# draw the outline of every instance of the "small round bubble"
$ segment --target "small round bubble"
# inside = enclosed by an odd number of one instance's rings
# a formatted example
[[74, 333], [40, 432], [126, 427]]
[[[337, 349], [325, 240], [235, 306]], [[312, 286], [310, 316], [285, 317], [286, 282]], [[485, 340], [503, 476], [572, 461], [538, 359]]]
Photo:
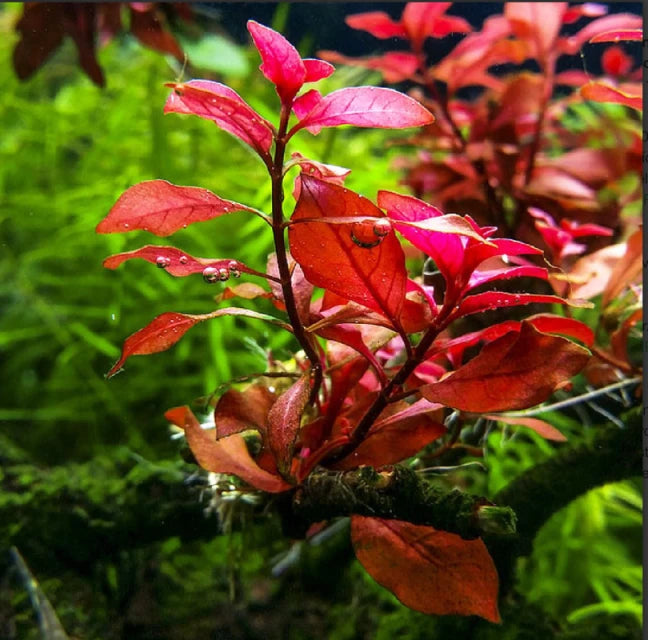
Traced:
[[171, 263], [171, 259], [166, 256], [158, 256], [155, 261], [157, 266], [162, 269], [166, 269]]
[[212, 283], [216, 282], [220, 280], [219, 271], [216, 267], [207, 267], [203, 270], [202, 274], [204, 281], [208, 283]]
[[385, 219], [379, 219], [374, 223], [373, 227], [373, 231], [374, 235], [380, 238], [387, 236], [391, 230], [391, 224], [389, 220]]

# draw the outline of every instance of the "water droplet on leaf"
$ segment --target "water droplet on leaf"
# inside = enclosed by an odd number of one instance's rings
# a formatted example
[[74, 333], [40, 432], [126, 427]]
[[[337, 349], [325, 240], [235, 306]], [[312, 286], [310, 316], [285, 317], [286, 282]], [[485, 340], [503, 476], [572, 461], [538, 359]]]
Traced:
[[380, 238], [387, 236], [390, 232], [392, 227], [390, 221], [386, 219], [379, 219], [374, 223], [373, 227], [373, 231], [374, 235]]
[[384, 236], [379, 236], [374, 230], [375, 222], [368, 220], [361, 222], [353, 223], [351, 226], [351, 240], [358, 246], [365, 249], [370, 249], [379, 245], [382, 241]]
[[156, 264], [159, 268], [164, 269], [166, 269], [171, 263], [171, 259], [166, 256], [161, 256], [163, 255], [156, 257]]
[[220, 280], [219, 271], [216, 267], [207, 267], [203, 270], [202, 274], [204, 281], [208, 283], [214, 283]]
[[188, 262], [188, 257], [183, 255], [179, 259], [179, 263], [183, 265], [187, 264]]

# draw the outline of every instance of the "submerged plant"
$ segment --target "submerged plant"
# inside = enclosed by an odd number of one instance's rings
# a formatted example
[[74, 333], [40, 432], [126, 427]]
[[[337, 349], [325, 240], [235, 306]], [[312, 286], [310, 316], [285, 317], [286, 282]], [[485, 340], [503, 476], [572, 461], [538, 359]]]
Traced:
[[[204, 426], [187, 406], [169, 410], [165, 416], [184, 431], [195, 460], [209, 472], [237, 476], [239, 492], [294, 493], [294, 500], [305, 500], [302, 489], [327, 478], [332, 511], [312, 509], [311, 523], [350, 513], [351, 533], [357, 557], [370, 574], [409, 607], [431, 614], [475, 614], [499, 622], [497, 570], [481, 537], [483, 533], [509, 533], [515, 528], [510, 515], [478, 496], [440, 493], [421, 475], [398, 465], [435, 442], [437, 456], [460, 443], [461, 426], [471, 413], [511, 422], [504, 412], [529, 408], [543, 402], [586, 366], [591, 353], [573, 340], [592, 346], [592, 329], [570, 317], [539, 313], [522, 320], [503, 320], [480, 330], [464, 331], [463, 319], [476, 313], [536, 303], [583, 307], [583, 302], [547, 293], [498, 290], [500, 283], [520, 276], [547, 282], [549, 275], [540, 249], [515, 239], [498, 237], [496, 227], [479, 225], [471, 216], [444, 212], [415, 197], [379, 190], [376, 204], [345, 186], [349, 170], [286, 151], [297, 134], [317, 135], [322, 128], [345, 125], [399, 129], [433, 124], [434, 116], [416, 100], [392, 89], [350, 86], [325, 95], [303, 86], [328, 77], [335, 67], [320, 59], [303, 59], [283, 36], [251, 20], [247, 26], [262, 59], [261, 72], [275, 87], [281, 106], [275, 123], [265, 119], [231, 88], [209, 80], [168, 83], [172, 91], [163, 110], [208, 119], [249, 146], [265, 166], [272, 189], [272, 209], [267, 213], [199, 188], [174, 185], [162, 180], [145, 181], [126, 190], [97, 229], [101, 234], [143, 230], [165, 237], [189, 225], [238, 211], [261, 217], [275, 243], [263, 273], [234, 258], [198, 258], [174, 247], [151, 245], [109, 257], [103, 264], [111, 269], [134, 257], [146, 260], [174, 276], [201, 275], [208, 284], [254, 277], [269, 287], [245, 281], [229, 287], [226, 299], [268, 297], [280, 313], [272, 315], [237, 306], [223, 307], [202, 315], [166, 312], [128, 338], [109, 376], [117, 373], [130, 356], [156, 353], [170, 348], [194, 325], [227, 314], [262, 320], [292, 334], [296, 344], [293, 368], [271, 361], [268, 370], [243, 389], [229, 389], [216, 400], [211, 420]], [[440, 276], [435, 287], [408, 271], [401, 237], [432, 260]], [[434, 515], [419, 514], [407, 502], [414, 477], [423, 488], [421, 496]], [[348, 473], [363, 500], [348, 497], [325, 470]], [[562, 434], [542, 421], [518, 418], [518, 422], [556, 440]], [[287, 174], [297, 169], [293, 190], [296, 206], [288, 215], [284, 205]], [[393, 490], [402, 491], [386, 512], [370, 496]]]

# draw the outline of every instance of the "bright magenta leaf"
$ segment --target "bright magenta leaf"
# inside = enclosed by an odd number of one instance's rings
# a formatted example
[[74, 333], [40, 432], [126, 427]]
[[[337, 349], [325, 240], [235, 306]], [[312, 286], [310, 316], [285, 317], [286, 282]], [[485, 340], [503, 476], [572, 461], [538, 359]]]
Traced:
[[372, 466], [376, 468], [397, 463], [413, 456], [446, 432], [446, 427], [434, 419], [433, 415], [442, 405], [430, 402], [425, 399], [421, 399], [409, 406], [403, 402], [391, 407], [389, 412], [383, 414], [374, 424], [361, 444], [349, 455], [336, 464], [334, 468], [343, 470], [356, 468], [362, 465]]
[[203, 80], [193, 80], [187, 83], [170, 83], [166, 84], [174, 90], [168, 98], [164, 108], [164, 113], [176, 113], [194, 115], [213, 121], [221, 128], [248, 144], [262, 156], [266, 157], [273, 141], [273, 126], [253, 109], [233, 90], [221, 83]]
[[519, 417], [495, 414], [484, 416], [485, 418], [512, 425], [518, 425], [523, 426], [532, 430], [545, 439], [558, 442], [564, 442], [568, 440], [560, 431], [547, 422], [543, 420], [531, 417]]
[[250, 429], [256, 429], [264, 436], [266, 431], [268, 413], [276, 398], [275, 394], [262, 385], [255, 384], [242, 391], [230, 389], [219, 399], [214, 410], [214, 419], [216, 427], [216, 435], [217, 439]]
[[98, 233], [111, 233], [144, 230], [159, 236], [167, 236], [191, 224], [208, 220], [219, 216], [237, 211], [254, 211], [247, 206], [220, 198], [205, 188], [177, 186], [163, 180], [152, 180], [139, 183], [131, 187], [121, 195], [106, 217], [99, 224], [96, 229]]
[[251, 269], [239, 261], [231, 259], [222, 259], [216, 260], [204, 258], [196, 258], [174, 247], [167, 246], [147, 245], [139, 249], [110, 256], [104, 260], [103, 266], [110, 269], [114, 269], [127, 260], [139, 258], [154, 264], [174, 276], [187, 276], [201, 272], [207, 281], [228, 280], [230, 276], [237, 278], [242, 272], [263, 277], [267, 275]]
[[348, 124], [361, 127], [391, 128], [396, 129], [422, 126], [434, 122], [434, 116], [417, 101], [402, 93], [391, 89], [376, 87], [357, 87], [340, 89], [323, 97], [305, 117], [290, 131], [294, 133], [300, 129], [306, 128], [315, 135], [324, 127], [336, 126]]
[[[187, 440], [192, 452], [200, 466], [211, 472], [235, 475], [245, 482], [262, 491], [277, 493], [293, 488], [281, 478], [260, 468], [250, 455], [244, 439], [239, 435], [234, 435], [218, 440], [214, 439], [214, 430], [204, 430], [194, 415], [188, 407], [180, 407], [168, 411], [166, 415], [168, 419], [184, 429]], [[184, 408], [184, 417], [180, 412]]]
[[587, 350], [564, 338], [540, 333], [529, 323], [523, 321], [519, 332], [513, 331], [487, 344], [477, 356], [439, 382], [424, 386], [420, 390], [425, 398], [460, 410], [479, 413], [523, 409], [542, 403], [559, 387], [582, 369], [591, 355]]
[[335, 71], [335, 67], [324, 60], [307, 58], [302, 60], [306, 70], [305, 83], [315, 82], [330, 76]]
[[405, 605], [415, 610], [432, 615], [477, 615], [497, 624], [500, 620], [497, 604], [499, 583], [496, 568], [482, 540], [464, 540], [457, 535], [437, 530], [428, 526], [414, 525], [403, 521], [351, 516], [351, 538], [357, 558], [370, 575], [380, 584], [392, 592]]
[[[380, 312], [392, 321], [396, 321], [404, 301], [407, 281], [404, 253], [393, 231], [381, 211], [367, 199], [343, 187], [310, 177], [301, 175], [301, 192], [293, 215], [289, 233], [291, 254], [301, 266], [308, 281], [348, 299]], [[297, 223], [301, 219], [358, 217], [375, 218], [375, 222], [346, 224], [329, 224], [322, 222]]]
[[262, 64], [260, 68], [264, 76], [274, 84], [277, 92], [283, 103], [289, 104], [306, 80], [306, 68], [298, 52], [293, 45], [277, 32], [250, 19], [247, 24], [247, 28], [262, 59]]
[[268, 413], [268, 424], [267, 435], [268, 445], [275, 458], [278, 468], [284, 476], [289, 471], [295, 443], [301, 424], [301, 418], [308, 401], [310, 390], [310, 375], [304, 375], [277, 399]]

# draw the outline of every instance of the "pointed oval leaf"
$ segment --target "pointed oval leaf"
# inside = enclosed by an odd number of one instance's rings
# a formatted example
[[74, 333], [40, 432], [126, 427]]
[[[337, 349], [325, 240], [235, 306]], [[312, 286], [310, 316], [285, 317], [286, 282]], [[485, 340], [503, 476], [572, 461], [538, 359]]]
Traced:
[[191, 224], [208, 220], [219, 216], [237, 211], [254, 211], [247, 206], [220, 198], [205, 188], [177, 186], [163, 180], [152, 180], [139, 183], [131, 187], [121, 195], [106, 217], [99, 224], [96, 229], [98, 233], [116, 233], [137, 230], [144, 230], [159, 236], [167, 236]]
[[370, 575], [380, 584], [392, 592], [405, 605], [415, 610], [431, 615], [477, 615], [492, 622], [500, 622], [497, 602], [499, 583], [496, 568], [482, 540], [464, 540], [457, 535], [437, 530], [428, 526], [414, 525], [403, 521], [372, 518], [354, 515], [351, 519], [351, 538], [357, 558]]
[[[216, 441], [209, 432], [201, 428], [200, 424], [194, 415], [188, 407], [184, 407], [184, 417], [176, 407], [166, 414], [170, 420], [184, 428], [186, 437], [191, 450], [201, 467], [211, 472], [229, 474], [234, 475], [257, 489], [272, 493], [277, 493], [293, 488], [281, 478], [260, 468], [251, 456], [243, 438], [239, 435], [233, 435]], [[181, 416], [185, 419], [179, 423]]]
[[618, 29], [616, 30], [606, 31], [602, 33], [599, 33], [591, 38], [589, 42], [593, 43], [610, 42], [618, 42], [622, 40], [627, 41], [641, 41], [643, 38], [643, 29]]
[[228, 390], [219, 400], [214, 410], [214, 419], [216, 427], [216, 434], [217, 440], [249, 429], [256, 429], [264, 436], [267, 426], [268, 412], [276, 400], [276, 396], [263, 385], [253, 385], [241, 392], [233, 389]]
[[196, 258], [174, 247], [167, 246], [148, 245], [133, 251], [116, 254], [104, 259], [103, 266], [110, 269], [115, 269], [124, 262], [131, 259], [142, 259], [157, 266], [173, 276], [181, 277], [204, 272], [206, 268], [214, 269], [218, 272], [223, 271], [222, 279], [226, 280], [228, 274], [238, 278], [237, 274], [244, 273], [265, 277], [265, 275], [250, 268], [237, 260], [229, 259], [220, 259]]
[[276, 400], [268, 414], [268, 424], [267, 435], [268, 445], [275, 458], [279, 470], [284, 474], [288, 472], [292, 459], [294, 446], [301, 424], [301, 418], [308, 401], [310, 390], [310, 375], [304, 375]]
[[519, 333], [513, 331], [487, 344], [476, 357], [440, 381], [420, 388], [422, 395], [432, 402], [438, 402], [457, 409], [478, 413], [503, 411], [528, 408], [544, 401], [563, 383], [567, 381], [584, 367], [590, 356], [589, 351], [564, 338], [540, 333], [530, 323], [523, 321]]
[[312, 133], [316, 134], [324, 127], [337, 126], [347, 124], [363, 127], [391, 128], [395, 129], [424, 126], [434, 121], [434, 116], [418, 102], [406, 95], [391, 89], [376, 87], [356, 87], [339, 89], [325, 96], [315, 106], [296, 126], [293, 131], [306, 127]]
[[531, 417], [520, 417], [494, 414], [484, 416], [485, 418], [512, 425], [518, 425], [523, 426], [532, 430], [545, 439], [558, 442], [564, 442], [568, 440], [560, 431], [547, 422], [543, 420]]
[[112, 377], [122, 366], [129, 357], [135, 355], [147, 355], [167, 350], [182, 338], [184, 334], [196, 324], [206, 319], [204, 316], [167, 312], [158, 316], [147, 325], [127, 338], [123, 344], [121, 356], [106, 375], [107, 379]]
[[580, 88], [580, 93], [584, 99], [600, 102], [606, 102], [624, 105], [638, 110], [642, 110], [643, 100], [641, 92], [640, 85], [637, 85], [638, 91], [633, 93], [626, 92], [602, 82], [590, 82]]
[[336, 464], [334, 468], [344, 470], [356, 468], [363, 465], [371, 466], [376, 468], [397, 463], [415, 455], [426, 446], [440, 437], [446, 432], [446, 427], [428, 415], [440, 409], [442, 405], [422, 399], [409, 406], [404, 403], [392, 408], [391, 415], [379, 418], [370, 430], [362, 443], [350, 454]]
[[164, 107], [164, 113], [176, 113], [193, 115], [213, 121], [221, 128], [248, 144], [262, 156], [267, 156], [273, 141], [273, 126], [253, 109], [234, 91], [221, 83], [203, 80], [193, 80], [187, 83], [169, 83], [165, 85], [174, 89]]
[[315, 82], [330, 76], [335, 71], [335, 67], [331, 64], [323, 60], [309, 58], [307, 59], [303, 59], [302, 61], [306, 70], [306, 74], [305, 81], [306, 83]]
[[279, 33], [250, 19], [247, 24], [248, 30], [261, 57], [262, 61], [260, 68], [264, 76], [274, 84], [282, 102], [289, 103], [304, 84], [307, 74], [305, 65], [295, 47]]
[[[395, 323], [404, 302], [407, 282], [404, 253], [393, 231], [389, 231], [384, 235], [375, 235], [371, 221], [367, 231], [354, 225], [338, 224], [333, 225], [322, 222], [310, 222], [290, 225], [289, 232], [291, 254], [301, 266], [308, 281], [353, 301], [380, 312]], [[384, 214], [367, 199], [345, 188], [308, 176], [303, 176], [301, 192], [292, 220], [326, 218], [362, 217], [381, 219]]]

